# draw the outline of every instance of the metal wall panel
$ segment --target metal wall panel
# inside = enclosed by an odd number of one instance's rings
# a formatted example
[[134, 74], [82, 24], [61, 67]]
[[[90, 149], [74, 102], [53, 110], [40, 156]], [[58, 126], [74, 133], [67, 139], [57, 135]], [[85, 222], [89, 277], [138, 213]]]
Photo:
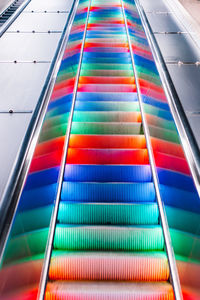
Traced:
[[152, 1], [146, 0], [140, 0], [140, 2], [143, 7], [146, 13], [147, 12], [154, 12], [152, 11], [159, 12], [169, 12], [170, 10], [164, 3], [164, 1], [160, 0], [150, 0]]
[[[0, 112], [7, 112], [11, 109], [15, 112], [24, 112], [33, 111], [39, 98], [41, 92], [44, 85], [45, 81], [51, 63], [40, 64], [40, 63], [33, 64], [35, 63], [16, 63], [18, 64], [10, 63], [0, 63], [0, 98], [1, 96], [0, 105]], [[13, 74], [13, 76], [10, 75]]]
[[0, 62], [5, 61], [35, 61], [33, 60], [40, 61], [50, 61], [52, 60], [58, 44], [60, 37], [59, 33], [48, 34], [38, 33], [5, 33], [0, 40]]
[[180, 61], [185, 62], [195, 62], [199, 60], [200, 58], [200, 54], [196, 51], [191, 38], [188, 34], [158, 34], [160, 35], [155, 35], [159, 46], [166, 62], [176, 62]]
[[32, 0], [25, 10], [26, 11], [45, 11], [49, 12], [51, 11], [55, 12], [60, 11], [69, 11], [71, 7], [73, 1], [71, 0], [56, 0], [58, 1], [52, 0]]
[[200, 85], [200, 66], [192, 65], [168, 65], [168, 69], [177, 91], [179, 97], [186, 112], [200, 112], [200, 89], [199, 91]]
[[1, 172], [0, 181], [0, 205], [1, 203], [1, 199], [4, 188], [8, 180], [10, 172], [14, 164], [15, 160], [17, 156], [18, 148], [19, 150], [29, 123], [30, 122], [31, 114], [0, 114], [0, 142], [1, 146], [0, 157], [0, 174]]
[[42, 32], [55, 31], [62, 31], [64, 28], [68, 14], [69, 13], [50, 13], [52, 14], [46, 13], [23, 13], [23, 14], [19, 16], [15, 23], [11, 25], [8, 31], [17, 31], [27, 32], [38, 31]]
[[175, 32], [184, 31], [183, 27], [174, 19], [172, 14], [158, 13], [147, 13], [147, 17], [153, 31], [154, 32]]

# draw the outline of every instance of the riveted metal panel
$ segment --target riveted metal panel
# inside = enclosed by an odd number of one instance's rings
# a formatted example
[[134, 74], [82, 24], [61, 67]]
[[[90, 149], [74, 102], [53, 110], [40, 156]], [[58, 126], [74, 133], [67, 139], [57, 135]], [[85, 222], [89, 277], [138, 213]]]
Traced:
[[25, 10], [26, 11], [48, 11], [46, 12], [53, 11], [70, 11], [73, 1], [73, 0], [36, 0], [32, 0]]
[[153, 31], [154, 32], [175, 32], [184, 31], [180, 23], [179, 25], [178, 23], [175, 19], [175, 18], [173, 14], [165, 14], [151, 13], [147, 13], [147, 17]]
[[200, 67], [195, 65], [168, 65], [168, 69], [173, 82], [181, 102], [185, 111], [192, 112], [200, 111]]
[[11, 63], [0, 63], [0, 112], [7, 112], [11, 109], [16, 112], [17, 111], [21, 112], [24, 111], [32, 111], [35, 107], [45, 82], [46, 77], [50, 66], [50, 64], [18, 63], [17, 64]]
[[53, 57], [59, 41], [60, 37], [60, 33], [50, 33], [52, 34], [44, 33], [5, 33], [0, 40], [0, 62], [5, 61], [35, 61], [33, 60], [40, 61], [51, 61]]
[[162, 53], [163, 56], [166, 62], [176, 62], [180, 61], [185, 62], [195, 62], [200, 59], [200, 56], [196, 49], [194, 44], [191, 38], [188, 34], [156, 34], [155, 36]]
[[16, 31], [18, 30], [24, 32], [32, 32], [33, 30], [38, 32], [58, 31], [62, 31], [64, 28], [66, 21], [68, 17], [68, 13], [22, 13], [12, 25], [10, 26], [9, 31]]
[[0, 179], [0, 199], [1, 199], [3, 191], [4, 190], [9, 177], [9, 175], [14, 165], [17, 155], [17, 149], [19, 149], [22, 142], [29, 123], [31, 118], [31, 114], [4, 114], [0, 113], [0, 142], [1, 146], [0, 157], [1, 174]]
[[143, 7], [145, 11], [146, 12], [150, 12], [154, 11], [161, 12], [169, 12], [169, 8], [165, 5], [163, 0], [150, 0], [152, 1], [146, 0], [140, 0], [140, 2]]

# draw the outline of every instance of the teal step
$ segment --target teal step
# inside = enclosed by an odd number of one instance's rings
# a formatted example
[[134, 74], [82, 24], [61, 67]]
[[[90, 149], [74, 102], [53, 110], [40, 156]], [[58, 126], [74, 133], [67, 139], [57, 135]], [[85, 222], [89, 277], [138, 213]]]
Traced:
[[133, 123], [133, 122], [128, 123], [112, 122], [73, 122], [72, 125], [71, 134], [131, 134], [136, 135], [143, 134], [141, 123], [137, 122]]
[[157, 203], [134, 204], [97, 204], [87, 203], [89, 204], [77, 203], [71, 204], [61, 201], [59, 209], [58, 218], [59, 223], [72, 224], [82, 224], [107, 225], [105, 224], [118, 225], [151, 224], [158, 224], [158, 217], [159, 215]]
[[111, 251], [109, 250], [122, 251], [143, 251], [164, 250], [164, 242], [162, 230], [160, 226], [93, 226], [77, 226], [57, 225], [56, 230], [54, 242], [54, 248], [64, 250], [64, 249], [69, 250], [104, 250]]

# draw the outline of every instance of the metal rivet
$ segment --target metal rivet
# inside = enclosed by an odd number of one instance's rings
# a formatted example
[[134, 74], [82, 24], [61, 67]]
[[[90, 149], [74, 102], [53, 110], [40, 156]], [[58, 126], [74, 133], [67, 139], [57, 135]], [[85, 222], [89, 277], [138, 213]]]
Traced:
[[12, 115], [13, 111], [12, 108], [11, 110], [10, 108], [9, 113], [11, 113]]
[[32, 30], [32, 33], [35, 33], [35, 30]]
[[35, 61], [34, 59], [33, 63], [37, 63], [36, 59]]
[[14, 63], [17, 63], [17, 60], [14, 60]]

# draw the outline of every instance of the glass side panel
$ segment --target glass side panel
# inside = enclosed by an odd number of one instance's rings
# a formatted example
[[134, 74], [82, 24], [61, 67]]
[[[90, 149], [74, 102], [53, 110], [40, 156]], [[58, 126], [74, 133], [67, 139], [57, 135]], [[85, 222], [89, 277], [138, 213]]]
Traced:
[[129, 32], [131, 39], [135, 62], [146, 118], [148, 124], [151, 140], [159, 181], [161, 195], [164, 202], [173, 246], [182, 288], [184, 299], [199, 299], [200, 295], [200, 278], [199, 274], [200, 270], [200, 200], [195, 187], [188, 164], [185, 157], [177, 129], [170, 110], [149, 45], [135, 4], [132, 0], [124, 0], [126, 14], [129, 21]]
[[12, 227], [1, 264], [0, 279], [0, 299], [27, 299], [36, 299], [38, 286], [40, 278], [46, 246], [52, 212], [56, 196], [57, 184], [62, 156], [65, 134], [67, 129], [69, 116], [71, 109], [74, 86], [79, 60], [84, 28], [87, 14], [88, 1], [80, 0], [78, 8], [73, 23], [70, 34], [51, 97], [41, 131], [22, 193], [19, 202]]

